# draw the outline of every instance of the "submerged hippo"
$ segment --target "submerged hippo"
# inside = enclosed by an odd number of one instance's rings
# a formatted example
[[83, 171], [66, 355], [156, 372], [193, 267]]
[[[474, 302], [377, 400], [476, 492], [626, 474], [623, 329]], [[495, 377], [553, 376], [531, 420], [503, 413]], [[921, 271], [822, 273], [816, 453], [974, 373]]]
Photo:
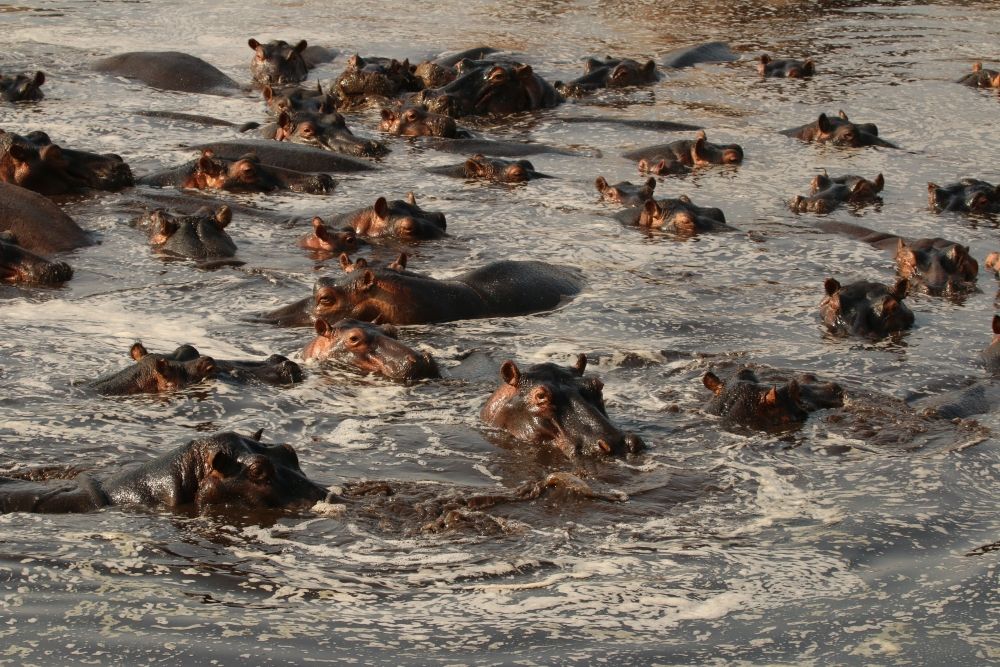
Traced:
[[254, 38], [249, 38], [248, 45], [254, 54], [250, 64], [251, 78], [256, 85], [279, 85], [294, 84], [307, 79], [309, 66], [302, 55], [308, 46], [307, 40], [301, 40], [293, 46], [282, 40], [275, 40], [262, 44]]
[[807, 197], [797, 196], [790, 202], [791, 210], [798, 212], [830, 213], [842, 203], [857, 205], [868, 204], [879, 200], [878, 195], [884, 188], [884, 177], [880, 172], [872, 181], [859, 176], [849, 175], [834, 177], [823, 174], [815, 176], [810, 185], [810, 193]]
[[22, 186], [45, 195], [58, 195], [83, 191], [88, 189], [107, 190], [117, 190], [133, 185], [134, 180], [130, 169], [120, 156], [113, 154], [100, 154], [63, 148], [53, 143], [45, 132], [36, 131], [23, 136], [0, 130], [0, 181]]
[[275, 123], [268, 124], [261, 128], [261, 133], [265, 138], [302, 144], [340, 153], [364, 157], [379, 157], [389, 152], [383, 143], [357, 136], [347, 127], [344, 117], [336, 112], [280, 111]]
[[347, 318], [370, 322], [394, 324], [418, 324], [490, 317], [510, 317], [554, 309], [582, 288], [583, 280], [576, 270], [535, 261], [498, 261], [446, 280], [441, 280], [409, 271], [398, 262], [384, 268], [348, 268], [349, 262], [344, 262], [345, 275], [339, 278], [322, 278], [314, 285], [313, 296], [260, 316], [258, 320], [286, 326], [307, 326], [319, 318], [332, 322]]
[[101, 59], [91, 64], [94, 70], [112, 75], [139, 80], [152, 87], [167, 90], [218, 95], [229, 95], [239, 92], [240, 88], [239, 84], [213, 66], [201, 59], [182, 52], [170, 51], [151, 51], [147, 52], [128, 52]]
[[584, 377], [587, 361], [586, 355], [581, 354], [574, 365], [565, 367], [552, 363], [535, 364], [522, 372], [512, 360], [505, 361], [500, 368], [501, 386], [490, 396], [479, 415], [485, 424], [507, 431], [516, 439], [536, 443], [550, 443], [571, 458], [578, 456], [621, 456], [640, 452], [646, 447], [641, 438], [630, 432], [623, 432], [609, 421], [603, 397], [603, 383], [596, 377]]
[[768, 54], [762, 54], [758, 59], [757, 70], [761, 77], [768, 78], [778, 77], [797, 78], [805, 78], [813, 76], [815, 72], [815, 66], [812, 59], [799, 60], [791, 59], [771, 59]]
[[314, 217], [311, 221], [312, 231], [300, 238], [298, 243], [300, 247], [326, 254], [337, 255], [344, 253], [350, 254], [356, 252], [359, 246], [359, 240], [352, 226], [342, 226], [338, 232], [331, 231], [320, 217]]
[[351, 227], [358, 235], [366, 237], [387, 237], [410, 241], [415, 241], [440, 238], [446, 235], [446, 221], [444, 213], [427, 211], [418, 206], [414, 194], [409, 192], [406, 199], [389, 201], [384, 197], [380, 197], [370, 206], [330, 217], [330, 224], [339, 227]]
[[488, 114], [508, 114], [555, 107], [564, 101], [563, 96], [549, 83], [535, 73], [530, 65], [513, 62], [486, 60], [465, 60], [458, 64], [459, 77], [443, 87], [422, 90], [411, 98], [413, 103], [424, 105], [428, 110], [454, 117]]
[[71, 267], [63, 262], [53, 262], [29, 251], [19, 245], [16, 237], [12, 232], [0, 232], [0, 282], [10, 284], [49, 285], [58, 285], [71, 279], [73, 272]]
[[634, 185], [626, 180], [610, 186], [604, 176], [599, 176], [595, 181], [595, 186], [604, 201], [632, 207], [642, 206], [647, 200], [652, 199], [656, 184], [656, 179], [652, 177], [648, 178], [642, 185]]
[[958, 83], [972, 87], [985, 88], [1000, 88], [1000, 72], [989, 69], [984, 69], [981, 62], [977, 62], [973, 64], [972, 72], [963, 76]]
[[0, 71], [0, 99], [8, 102], [35, 101], [43, 99], [44, 95], [40, 88], [45, 83], [45, 76], [43, 72], [37, 70], [33, 75], [25, 74], [5, 74]]
[[693, 167], [711, 165], [740, 164], [744, 157], [742, 147], [736, 144], [722, 145], [709, 143], [705, 131], [699, 131], [694, 140], [680, 140], [633, 150], [622, 154], [627, 159], [639, 161], [640, 171], [659, 174], [682, 173]]
[[656, 64], [652, 59], [642, 63], [629, 58], [613, 58], [609, 56], [602, 60], [588, 58], [585, 63], [583, 75], [567, 83], [556, 82], [555, 87], [565, 96], [580, 96], [604, 88], [619, 88], [654, 83], [661, 78], [657, 70]]
[[449, 116], [430, 112], [420, 106], [406, 105], [399, 109], [385, 108], [381, 109], [381, 121], [378, 130], [397, 136], [429, 136], [450, 138], [469, 137], [469, 132], [459, 129], [454, 119]]
[[900, 279], [891, 287], [868, 281], [859, 281], [843, 286], [832, 277], [823, 282], [826, 295], [820, 303], [820, 316], [823, 323], [831, 332], [842, 335], [850, 334], [872, 338], [880, 338], [911, 328], [914, 322], [914, 314], [903, 301], [908, 288], [907, 278]]
[[1000, 213], [1000, 185], [996, 186], [978, 179], [966, 178], [956, 183], [941, 187], [934, 183], [927, 183], [929, 204], [931, 208], [937, 212], [965, 212], [983, 214]]
[[178, 509], [188, 505], [198, 512], [217, 505], [231, 505], [241, 508], [306, 508], [329, 496], [325, 489], [307, 478], [301, 469], [294, 449], [288, 445], [266, 445], [259, 443], [261, 431], [248, 438], [229, 432], [223, 432], [192, 441], [142, 465], [98, 481], [84, 474], [71, 480], [53, 480], [46, 482], [0, 477], [0, 513], [19, 512], [74, 513], [91, 511], [110, 505], [125, 505], [156, 509]]
[[30, 252], [45, 255], [66, 251], [89, 245], [93, 242], [86, 232], [57, 206], [44, 196], [21, 187], [0, 182], [0, 232], [11, 232], [21, 247]]
[[255, 154], [249, 154], [235, 160], [217, 157], [210, 149], [205, 149], [199, 158], [178, 167], [138, 178], [137, 184], [163, 187], [170, 186], [181, 188], [218, 189], [233, 192], [267, 192], [283, 189], [312, 194], [327, 194], [335, 188], [335, 182], [328, 174], [299, 172], [262, 164]]
[[352, 319], [341, 320], [331, 324], [322, 319], [316, 319], [315, 326], [317, 337], [306, 346], [303, 352], [303, 360], [334, 361], [350, 366], [367, 374], [381, 375], [393, 380], [411, 382], [422, 379], [441, 377], [436, 362], [429, 353], [418, 353], [399, 341], [397, 329], [390, 325], [377, 325]]
[[306, 145], [284, 141], [260, 140], [245, 140], [241, 141], [212, 142], [191, 147], [202, 152], [209, 151], [219, 159], [238, 160], [252, 153], [262, 165], [295, 172], [355, 172], [372, 171], [376, 168], [368, 162], [339, 153]]
[[517, 160], [513, 161], [496, 158], [488, 158], [481, 154], [476, 154], [461, 164], [429, 168], [428, 172], [460, 178], [483, 180], [501, 183], [520, 183], [535, 179], [552, 177], [535, 170], [533, 164], [527, 160]]
[[331, 93], [338, 98], [338, 108], [356, 108], [371, 104], [382, 103], [405, 92], [416, 92], [423, 88], [423, 82], [415, 76], [408, 60], [400, 61], [392, 58], [372, 57], [365, 58], [355, 54], [349, 58], [345, 69], [334, 82]]
[[181, 389], [200, 382], [214, 375], [216, 371], [215, 361], [210, 357], [200, 355], [182, 360], [176, 360], [164, 355], [145, 355], [145, 349], [140, 346], [132, 353], [136, 363], [122, 370], [102, 377], [90, 382], [88, 386], [102, 395], [115, 396], [169, 392]]
[[267, 85], [262, 86], [262, 95], [270, 112], [276, 115], [283, 111], [291, 113], [301, 111], [322, 114], [326, 114], [336, 111], [337, 101], [335, 97], [322, 90], [318, 83], [315, 88], [306, 88], [295, 86], [274, 87]]
[[[214, 368], [211, 377], [242, 383], [255, 381], [273, 385], [290, 385], [303, 381], [303, 374], [300, 366], [283, 355], [274, 354], [262, 360], [234, 360], [212, 359]], [[197, 349], [190, 345], [181, 345], [170, 354], [150, 354], [141, 343], [137, 342], [130, 349], [130, 356], [138, 362], [150, 357], [163, 359], [176, 362], [191, 362], [203, 357]]]
[[150, 242], [157, 250], [174, 256], [198, 259], [212, 259], [233, 257], [238, 249], [226, 230], [232, 220], [232, 212], [229, 206], [224, 205], [213, 211], [206, 207], [190, 215], [173, 214], [162, 209], [157, 209], [143, 216], [132, 224], [149, 232]]
[[695, 204], [685, 194], [676, 199], [647, 199], [636, 215], [636, 209], [627, 210], [616, 216], [624, 222], [634, 224], [642, 228], [659, 230], [684, 235], [693, 235], [704, 232], [737, 231], [734, 227], [727, 225], [724, 213], [720, 209], [712, 207], [702, 207]]
[[893, 254], [899, 276], [907, 279], [908, 289], [919, 288], [932, 295], [953, 295], [975, 291], [978, 274], [978, 262], [970, 255], [969, 247], [946, 239], [938, 238], [924, 238], [911, 240], [892, 234], [873, 230], [861, 226], [837, 222], [823, 222], [816, 226], [824, 231], [846, 235]]
[[782, 134], [808, 142], [829, 143], [839, 146], [857, 147], [868, 146], [878, 146], [892, 148], [898, 147], [878, 137], [878, 127], [873, 123], [857, 124], [851, 122], [844, 111], [840, 111], [838, 116], [829, 116], [825, 113], [821, 113], [816, 121], [780, 132]]
[[708, 412], [722, 417], [724, 427], [740, 426], [769, 431], [779, 431], [796, 427], [805, 421], [810, 413], [820, 409], [843, 406], [843, 389], [835, 383], [820, 383], [813, 374], [802, 374], [782, 383], [761, 383], [754, 371], [749, 368], [740, 368], [724, 381], [711, 371], [705, 373], [702, 379], [703, 385], [715, 394], [706, 407]]

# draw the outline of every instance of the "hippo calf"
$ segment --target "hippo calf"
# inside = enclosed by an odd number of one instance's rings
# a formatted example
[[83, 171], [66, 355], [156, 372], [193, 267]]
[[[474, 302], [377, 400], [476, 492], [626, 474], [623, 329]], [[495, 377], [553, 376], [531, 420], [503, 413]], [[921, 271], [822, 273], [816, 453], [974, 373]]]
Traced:
[[977, 62], [973, 65], [972, 72], [963, 76], [957, 83], [972, 87], [985, 88], [1000, 88], [1000, 72], [989, 69], [984, 69], [981, 62]]
[[715, 394], [706, 407], [708, 412], [722, 417], [724, 427], [741, 426], [759, 430], [778, 431], [796, 427], [805, 421], [811, 412], [826, 408], [843, 406], [843, 389], [835, 383], [820, 383], [814, 375], [805, 373], [780, 384], [762, 383], [751, 368], [740, 368], [724, 381], [711, 371], [705, 373], [702, 379], [703, 385]]
[[11, 284], [58, 285], [71, 279], [73, 271], [69, 265], [63, 262], [54, 262], [33, 253], [20, 246], [15, 235], [11, 232], [0, 232], [0, 282]]
[[955, 183], [942, 187], [932, 182], [927, 183], [929, 204], [932, 209], [937, 212], [964, 212], [982, 214], [1000, 213], [1000, 185], [996, 186], [978, 179], [967, 178]]
[[295, 84], [307, 78], [309, 68], [302, 54], [308, 46], [307, 40], [301, 40], [293, 46], [282, 40], [274, 40], [262, 45], [257, 39], [250, 38], [247, 45], [255, 52], [250, 64], [251, 77], [254, 83], [260, 85], [278, 85]]
[[381, 375], [393, 380], [411, 382], [422, 379], [441, 377], [436, 362], [429, 353], [418, 353], [398, 340], [398, 331], [392, 325], [376, 325], [351, 319], [341, 320], [331, 324], [322, 319], [316, 319], [315, 326], [317, 337], [303, 349], [303, 360], [335, 361], [345, 364], [367, 374]]
[[782, 134], [808, 142], [829, 143], [834, 145], [851, 147], [874, 146], [893, 148], [898, 147], [878, 137], [878, 127], [873, 123], [857, 124], [850, 121], [846, 113], [841, 110], [837, 116], [829, 116], [825, 113], [821, 113], [816, 121], [780, 132]]
[[506, 431], [519, 440], [535, 443], [550, 443], [570, 458], [581, 456], [621, 456], [638, 453], [646, 447], [640, 437], [630, 432], [622, 432], [609, 420], [603, 397], [603, 383], [596, 377], [584, 377], [587, 361], [586, 355], [581, 354], [574, 365], [565, 367], [552, 363], [535, 364], [522, 371], [512, 360], [505, 361], [500, 368], [501, 385], [489, 398], [481, 410], [480, 417], [485, 424]]
[[460, 178], [483, 180], [501, 183], [520, 183], [539, 178], [550, 178], [552, 177], [537, 171], [529, 160], [517, 160], [513, 161], [496, 158], [488, 158], [481, 154], [477, 154], [458, 165], [453, 165], [429, 168], [428, 172]]
[[300, 172], [262, 164], [255, 154], [249, 154], [235, 160], [216, 157], [212, 149], [204, 149], [200, 157], [179, 167], [148, 175], [137, 180], [137, 184], [163, 187], [172, 186], [180, 188], [217, 189], [232, 192], [269, 192], [281, 189], [312, 194], [326, 194], [333, 191], [336, 182], [327, 174]]
[[884, 177], [880, 172], [873, 181], [854, 175], [831, 177], [825, 174], [816, 175], [810, 183], [810, 194], [805, 197], [798, 195], [789, 203], [792, 211], [801, 212], [829, 213], [843, 203], [859, 205], [875, 202], [884, 187]]
[[872, 338], [880, 338], [911, 328], [914, 322], [914, 314], [903, 301], [908, 288], [907, 278], [900, 279], [891, 287], [868, 281], [859, 281], [843, 286], [832, 277], [823, 282], [826, 295], [820, 303], [820, 316], [823, 323], [831, 332], [842, 335], [850, 334]]
[[397, 110], [386, 108], [382, 109], [379, 130], [397, 136], [429, 136], [449, 138], [469, 137], [468, 132], [459, 129], [453, 118], [449, 116], [430, 112], [419, 106], [407, 105]]
[[91, 511], [110, 505], [125, 505], [156, 509], [176, 509], [189, 506], [200, 512], [213, 506], [232, 505], [241, 508], [306, 508], [328, 496], [327, 490], [312, 481], [302, 472], [295, 450], [289, 445], [266, 445], [259, 442], [261, 435], [260, 430], [249, 438], [228, 431], [194, 440], [140, 466], [116, 474], [102, 481], [96, 481], [85, 475], [69, 480], [42, 482], [0, 477], [0, 513], [18, 512], [75, 513]]
[[771, 59], [769, 55], [763, 53], [758, 59], [757, 70], [761, 77], [766, 78], [778, 77], [795, 78], [804, 78], [813, 76], [815, 72], [815, 66], [812, 59], [801, 60], [789, 59]]
[[694, 167], [710, 165], [739, 164], [743, 161], [744, 155], [742, 147], [736, 144], [721, 145], [708, 142], [705, 131], [699, 131], [694, 140], [680, 140], [664, 144], [660, 144], [630, 151], [623, 154], [624, 158], [638, 161], [640, 172], [658, 174], [683, 173]]
[[326, 254], [354, 253], [358, 248], [360, 242], [352, 226], [342, 226], [338, 232], [331, 231], [320, 217], [314, 217], [311, 222], [312, 231], [300, 238], [298, 243], [300, 247]]
[[35, 101], [43, 99], [44, 95], [40, 88], [45, 82], [44, 72], [38, 71], [32, 75], [26, 74], [5, 74], [0, 71], [0, 99], [8, 102]]

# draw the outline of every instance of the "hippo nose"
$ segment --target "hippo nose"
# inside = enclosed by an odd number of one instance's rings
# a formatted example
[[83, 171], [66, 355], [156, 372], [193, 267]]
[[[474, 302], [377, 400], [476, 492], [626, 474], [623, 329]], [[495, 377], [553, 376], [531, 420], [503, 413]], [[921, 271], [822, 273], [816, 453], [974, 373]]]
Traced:
[[335, 183], [332, 177], [327, 174], [317, 174], [307, 185], [307, 191], [311, 194], [322, 194], [331, 192], [334, 189]]
[[637, 435], [631, 432], [625, 434], [624, 442], [629, 453], [638, 453], [646, 448], [644, 441]]
[[46, 266], [44, 272], [39, 277], [40, 282], [47, 284], [53, 284], [65, 282], [71, 279], [73, 275], [73, 270], [69, 265], [64, 262], [56, 262]]

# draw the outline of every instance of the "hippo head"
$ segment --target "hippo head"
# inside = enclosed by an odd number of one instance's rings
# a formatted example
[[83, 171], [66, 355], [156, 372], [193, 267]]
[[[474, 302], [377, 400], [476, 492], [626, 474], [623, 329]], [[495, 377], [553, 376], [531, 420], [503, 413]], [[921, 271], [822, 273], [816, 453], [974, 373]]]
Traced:
[[155, 210], [149, 214], [144, 222], [150, 228], [150, 243], [161, 251], [180, 256], [201, 259], [231, 257], [235, 255], [236, 245], [225, 230], [231, 222], [232, 212], [229, 206], [223, 205], [214, 211], [204, 207], [192, 215], [175, 216], [162, 209]]
[[422, 83], [414, 75], [408, 60], [399, 61], [395, 59], [365, 59], [356, 54], [348, 60], [347, 67], [335, 82], [336, 89], [345, 97], [375, 96], [392, 97], [402, 91], [416, 91], [421, 89]]
[[[28, 136], [22, 136], [0, 130], [0, 181], [14, 184], [47, 196], [67, 193], [87, 186], [86, 181], [78, 178], [69, 172], [69, 165], [60, 147], [50, 142], [44, 133], [34, 133]], [[40, 145], [36, 140], [45, 142]]]
[[691, 147], [691, 159], [694, 165], [725, 164], [740, 164], [744, 157], [742, 148], [738, 144], [720, 145], [709, 143], [705, 131], [698, 131], [695, 142]]
[[139, 384], [138, 392], [134, 390], [125, 393], [160, 393], [178, 390], [215, 376], [217, 368], [214, 358], [206, 356], [199, 356], [193, 359], [182, 361], [174, 361], [162, 355], [154, 354], [149, 354], [137, 360], [140, 373], [136, 374], [135, 379]]
[[275, 140], [304, 144], [347, 154], [365, 157], [379, 157], [389, 152], [383, 144], [355, 136], [347, 127], [343, 116], [335, 111], [323, 114], [304, 112], [291, 112], [283, 111], [278, 114]]
[[644, 158], [640, 159], [638, 163], [638, 169], [641, 174], [652, 174], [660, 176], [668, 175], [683, 174], [690, 172], [691, 168], [673, 156], [656, 156], [650, 159]]
[[963, 293], [975, 290], [978, 273], [978, 263], [969, 253], [969, 248], [943, 239], [921, 239], [908, 243], [900, 238], [897, 245], [896, 256], [898, 273], [904, 278], [908, 279], [911, 285], [917, 285], [925, 289], [928, 293], [937, 295]]
[[324, 194], [333, 190], [335, 183], [328, 174], [315, 174], [281, 169], [262, 164], [255, 154], [248, 154], [236, 160], [227, 160], [216, 158], [211, 150], [205, 149], [196, 163], [193, 171], [183, 187], [195, 187], [199, 189], [221, 189], [233, 192], [268, 192], [283, 188], [298, 192], [314, 194]]
[[0, 282], [20, 284], [56, 285], [69, 281], [73, 274], [72, 268], [64, 262], [52, 262], [28, 251], [19, 245], [16, 236], [9, 232], [0, 232]]
[[457, 126], [454, 120], [449, 116], [430, 112], [421, 107], [415, 106], [407, 106], [397, 111], [390, 109], [382, 109], [379, 130], [398, 136], [431, 136], [453, 138], [457, 135]]
[[682, 195], [680, 199], [659, 201], [652, 199], [646, 201], [637, 221], [638, 226], [653, 229], [660, 229], [684, 235], [693, 235], [714, 226], [710, 220], [700, 220], [697, 212], [692, 208], [690, 199]]
[[12, 76], [7, 76], [0, 74], [0, 99], [10, 102], [29, 101], [41, 100], [44, 96], [40, 88], [45, 83], [45, 76], [43, 72], [37, 71], [33, 75], [19, 74]]
[[264, 445], [259, 442], [260, 431], [248, 438], [230, 432], [217, 434], [189, 443], [199, 465], [194, 468], [197, 484], [193, 500], [198, 507], [213, 505], [234, 505], [251, 508], [279, 508], [308, 507], [328, 496], [327, 491], [307, 478], [301, 469], [295, 450], [289, 445]]
[[300, 245], [303, 247], [327, 253], [355, 253], [359, 246], [359, 241], [354, 229], [349, 226], [345, 226], [339, 231], [331, 231], [320, 217], [314, 217], [311, 222], [313, 231], [301, 240]]
[[625, 58], [614, 64], [607, 76], [606, 82], [608, 87], [623, 87], [643, 84], [655, 81], [658, 79], [655, 61], [650, 60], [643, 64], [631, 59]]
[[442, 87], [453, 81], [457, 75], [456, 71], [452, 68], [443, 66], [433, 62], [425, 61], [420, 63], [413, 69], [413, 73], [416, 78], [420, 80], [424, 88], [435, 88]]
[[250, 66], [253, 81], [260, 85], [279, 85], [294, 84], [306, 79], [308, 68], [302, 54], [307, 46], [306, 40], [302, 40], [293, 46], [282, 40], [274, 40], [264, 44], [259, 43], [256, 39], [250, 38], [247, 43], [254, 53]]
[[440, 376], [436, 363], [429, 353], [418, 353], [399, 341], [396, 329], [390, 325], [375, 325], [348, 318], [331, 324], [322, 319], [317, 319], [315, 325], [317, 336], [303, 351], [303, 359], [335, 360], [345, 363], [365, 373], [381, 375], [393, 380], [410, 382], [426, 378], [436, 378]]
[[370, 211], [367, 233], [373, 236], [392, 236], [405, 241], [416, 241], [446, 237], [446, 221], [444, 213], [427, 211], [418, 206], [414, 194], [409, 192], [406, 200], [394, 200], [390, 202], [384, 197], [379, 197]]
[[536, 443], [551, 442], [569, 457], [580, 455], [617, 456], [639, 452], [646, 446], [636, 434], [621, 431], [608, 420], [602, 393], [603, 383], [596, 377], [583, 378], [587, 356], [580, 354], [574, 366], [564, 367], [551, 363], [537, 364], [522, 372], [512, 360], [505, 361], [500, 369], [501, 385], [489, 398], [481, 411], [481, 418], [486, 424], [505, 430], [517, 439]]
[[909, 287], [908, 279], [901, 278], [891, 287], [863, 281], [843, 286], [833, 278], [828, 278], [824, 283], [825, 296], [820, 305], [821, 316], [825, 324], [833, 330], [846, 330], [857, 335], [878, 338], [907, 329], [913, 325], [915, 317], [903, 300]]
[[801, 403], [799, 383], [794, 379], [779, 386], [760, 384], [754, 372], [747, 367], [738, 371], [725, 382], [710, 371], [705, 373], [702, 380], [705, 387], [712, 391], [714, 395], [706, 409], [711, 413], [721, 415], [726, 423], [771, 431], [778, 431], [797, 426], [806, 420], [808, 413]]
[[290, 90], [286, 88], [278, 91], [268, 85], [262, 86], [262, 95], [269, 109], [276, 114], [283, 112], [295, 113], [299, 111], [320, 114], [327, 114], [336, 111], [337, 101], [335, 97], [323, 91], [319, 83], [314, 89], [297, 87]]
[[648, 178], [642, 185], [634, 185], [626, 180], [610, 186], [603, 176], [599, 176], [595, 181], [595, 186], [603, 201], [632, 206], [641, 205], [647, 200], [651, 199], [656, 185], [656, 180], [652, 177]]
[[538, 80], [530, 65], [514, 63], [493, 63], [492, 67], [484, 69], [479, 82], [479, 87], [472, 105], [476, 113], [512, 113], [535, 108], [532, 100], [541, 97]]
[[503, 183], [520, 183], [543, 176], [535, 171], [533, 164], [527, 160], [508, 161], [496, 158], [487, 158], [481, 154], [477, 154], [466, 160], [464, 167], [468, 177], [491, 180]]

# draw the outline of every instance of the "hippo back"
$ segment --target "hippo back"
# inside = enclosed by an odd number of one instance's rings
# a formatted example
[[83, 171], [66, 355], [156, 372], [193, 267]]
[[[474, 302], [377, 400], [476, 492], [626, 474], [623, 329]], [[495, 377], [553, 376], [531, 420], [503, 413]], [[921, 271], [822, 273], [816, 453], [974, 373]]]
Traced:
[[86, 232], [57, 206], [46, 198], [36, 193], [15, 185], [0, 183], [0, 232], [11, 231], [17, 238], [20, 246], [34, 253], [45, 254], [70, 250], [91, 244]]
[[585, 282], [576, 270], [535, 261], [499, 261], [458, 276], [454, 280], [470, 286], [482, 297], [492, 316], [510, 316], [554, 309], [566, 298], [578, 294]]

